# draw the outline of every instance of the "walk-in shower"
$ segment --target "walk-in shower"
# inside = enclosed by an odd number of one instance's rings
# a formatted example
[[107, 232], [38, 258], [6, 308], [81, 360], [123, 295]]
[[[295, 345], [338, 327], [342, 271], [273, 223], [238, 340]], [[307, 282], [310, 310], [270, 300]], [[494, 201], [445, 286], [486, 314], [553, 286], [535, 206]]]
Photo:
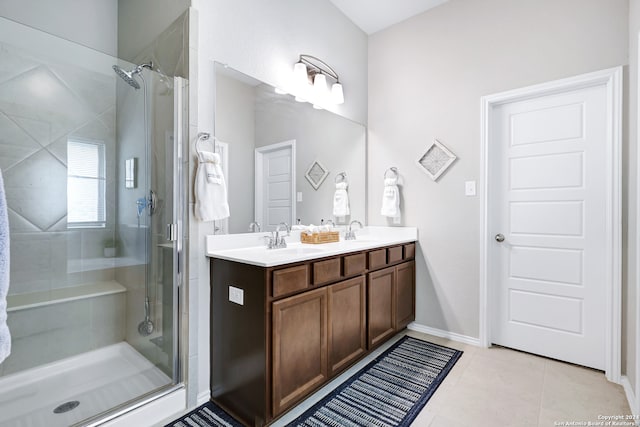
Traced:
[[166, 234], [167, 225], [181, 223], [184, 208], [180, 177], [182, 173], [178, 144], [185, 128], [177, 121], [177, 110], [184, 110], [182, 94], [184, 80], [158, 74], [158, 65], [147, 60], [139, 66], [0, 17], [0, 167], [4, 178], [9, 215], [11, 247], [11, 279], [8, 298], [8, 323], [12, 336], [12, 353], [0, 366], [0, 427], [21, 425], [54, 427], [86, 424], [125, 411], [136, 403], [175, 389], [180, 382], [178, 341], [178, 264], [181, 242]]

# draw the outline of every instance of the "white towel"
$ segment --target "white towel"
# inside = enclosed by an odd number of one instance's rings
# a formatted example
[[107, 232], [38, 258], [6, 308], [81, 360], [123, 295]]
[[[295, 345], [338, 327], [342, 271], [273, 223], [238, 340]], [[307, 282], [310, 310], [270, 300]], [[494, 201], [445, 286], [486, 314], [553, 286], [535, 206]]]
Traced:
[[395, 177], [393, 178], [384, 178], [384, 188], [382, 202], [381, 215], [394, 218], [400, 218], [400, 203], [399, 190], [397, 184], [399, 180]]
[[342, 217], [350, 215], [349, 200], [347, 190], [348, 184], [345, 182], [336, 183], [336, 190], [334, 196], [333, 215], [337, 217]]
[[0, 364], [9, 356], [11, 349], [11, 338], [7, 323], [7, 297], [9, 286], [9, 270], [10, 250], [9, 229], [6, 200], [3, 181], [1, 171], [0, 174]]
[[202, 151], [198, 153], [198, 164], [195, 183], [195, 193], [196, 199], [195, 214], [198, 219], [202, 221], [209, 221], [220, 220], [229, 217], [229, 209], [226, 184], [220, 162], [220, 156], [216, 153]]

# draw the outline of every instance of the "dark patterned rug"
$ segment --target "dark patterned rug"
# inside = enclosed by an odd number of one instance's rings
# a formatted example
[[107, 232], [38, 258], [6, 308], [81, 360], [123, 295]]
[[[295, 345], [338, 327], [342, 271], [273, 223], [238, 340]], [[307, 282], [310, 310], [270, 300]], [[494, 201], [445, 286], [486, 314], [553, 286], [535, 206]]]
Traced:
[[332, 426], [350, 427], [373, 426], [387, 427], [398, 426], [409, 426], [433, 394], [462, 354], [460, 351], [434, 344], [410, 337], [404, 337], [295, 420], [288, 426], [311, 426], [315, 427]]
[[243, 425], [237, 421], [214, 403], [212, 402], [208, 402], [180, 418], [166, 425], [165, 427], [243, 427]]
[[[409, 426], [422, 409], [463, 353], [457, 350], [405, 336], [383, 353], [343, 383], [295, 420], [287, 426], [336, 427], [360, 427], [369, 426], [386, 427]], [[241, 424], [212, 402], [209, 402], [164, 427], [243, 427]]]

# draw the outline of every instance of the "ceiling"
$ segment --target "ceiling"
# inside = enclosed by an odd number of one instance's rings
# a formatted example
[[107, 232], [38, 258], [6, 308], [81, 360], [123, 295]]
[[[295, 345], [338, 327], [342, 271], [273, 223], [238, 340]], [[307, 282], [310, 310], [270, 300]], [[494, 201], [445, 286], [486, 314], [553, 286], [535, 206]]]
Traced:
[[449, 0], [329, 0], [364, 31], [368, 34], [372, 34], [383, 29], [444, 3]]

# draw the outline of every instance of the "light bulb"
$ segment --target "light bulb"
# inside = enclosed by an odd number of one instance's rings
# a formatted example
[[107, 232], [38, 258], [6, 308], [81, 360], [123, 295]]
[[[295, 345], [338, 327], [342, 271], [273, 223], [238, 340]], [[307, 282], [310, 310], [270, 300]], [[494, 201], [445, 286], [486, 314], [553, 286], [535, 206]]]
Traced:
[[328, 90], [327, 89], [326, 76], [320, 73], [315, 75], [314, 80], [314, 94], [317, 100], [323, 101], [327, 94]]
[[301, 62], [297, 62], [294, 66], [294, 80], [296, 84], [297, 85], [302, 87], [304, 85], [308, 84], [308, 81], [307, 68], [305, 64]]
[[344, 102], [344, 97], [342, 85], [338, 82], [337, 82], [332, 85], [331, 92], [331, 99], [334, 104], [343, 104]]

